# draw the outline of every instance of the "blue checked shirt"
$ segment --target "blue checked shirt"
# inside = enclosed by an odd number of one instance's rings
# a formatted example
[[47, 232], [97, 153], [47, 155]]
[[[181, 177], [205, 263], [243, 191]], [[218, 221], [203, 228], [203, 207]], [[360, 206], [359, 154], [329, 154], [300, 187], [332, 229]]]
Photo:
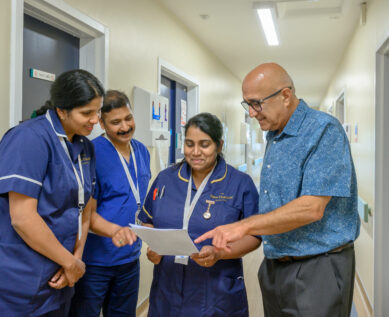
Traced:
[[259, 213], [264, 214], [276, 209], [297, 198], [304, 195], [327, 196], [332, 197], [327, 206], [322, 219], [310, 224], [282, 234], [262, 235], [265, 256], [270, 259], [283, 257], [287, 255], [292, 256], [312, 255], [326, 252], [356, 239], [359, 234], [360, 222], [357, 207], [357, 189], [356, 176], [348, 140], [343, 128], [337, 119], [325, 113], [310, 108], [301, 99], [299, 104], [283, 131], [277, 136], [275, 131], [270, 131], [267, 135], [267, 145], [262, 168], [259, 202]]

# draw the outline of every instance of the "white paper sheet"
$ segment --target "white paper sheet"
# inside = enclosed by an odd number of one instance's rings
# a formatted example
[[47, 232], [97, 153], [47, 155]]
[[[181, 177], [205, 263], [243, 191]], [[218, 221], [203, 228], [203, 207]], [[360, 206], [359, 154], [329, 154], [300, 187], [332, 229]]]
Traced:
[[199, 251], [189, 236], [187, 231], [182, 229], [161, 229], [151, 228], [143, 226], [139, 226], [134, 224], [129, 224], [131, 230], [145, 242], [147, 243], [152, 250], [156, 252], [160, 255], [171, 255], [188, 256]]

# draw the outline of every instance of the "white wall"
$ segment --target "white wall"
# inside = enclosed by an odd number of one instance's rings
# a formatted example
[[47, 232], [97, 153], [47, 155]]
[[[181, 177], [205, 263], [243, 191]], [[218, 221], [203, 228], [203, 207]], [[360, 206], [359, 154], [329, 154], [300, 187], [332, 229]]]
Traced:
[[[370, 0], [367, 6], [367, 21], [365, 25], [358, 25], [352, 40], [330, 84], [325, 98], [322, 103], [321, 110], [326, 111], [341, 91], [345, 88], [346, 100], [346, 122], [351, 123], [353, 131], [354, 124], [358, 123], [359, 134], [357, 143], [352, 140], [351, 147], [357, 173], [359, 194], [372, 208], [374, 214], [374, 190], [375, 130], [375, 57], [376, 51], [384, 36], [389, 30], [389, 0]], [[374, 249], [372, 219], [369, 219], [369, 224], [362, 224], [361, 233], [356, 243], [356, 256], [357, 270], [372, 304], [374, 296], [373, 291], [374, 274], [373, 269], [373, 253]]]
[[10, 88], [9, 84], [10, 72], [10, 57], [11, 19], [10, 21], [11, 13], [11, 0], [2, 1], [0, 9], [0, 33], [1, 45], [2, 49], [0, 51], [0, 94], [2, 98], [0, 106], [1, 111], [0, 120], [0, 137], [9, 127], [9, 116]]
[[[158, 80], [158, 56], [197, 80], [200, 86], [200, 111], [206, 111], [213, 112], [221, 118], [223, 112], [226, 112], [230, 143], [228, 147], [227, 159], [233, 164], [242, 163], [243, 155], [240, 151], [241, 146], [236, 144], [239, 140], [239, 133], [240, 121], [244, 121], [244, 113], [240, 106], [241, 94], [241, 82], [229, 72], [208, 49], [203, 46], [185, 26], [156, 2], [151, 0], [116, 0], [111, 2], [103, 0], [66, 0], [67, 3], [108, 27], [110, 35], [108, 78], [109, 88], [121, 89], [131, 97], [133, 87], [137, 86], [152, 92], [157, 92]], [[152, 264], [145, 259], [144, 253], [141, 259], [141, 285], [139, 297], [140, 301], [148, 295], [148, 290], [152, 277]], [[157, 170], [155, 164], [154, 152], [151, 148], [152, 162], [152, 171], [155, 177]]]
[[[132, 90], [135, 85], [152, 92], [157, 92], [158, 78], [158, 56], [197, 80], [200, 86], [199, 104], [199, 110], [213, 112], [221, 118], [225, 112], [229, 132], [229, 145], [226, 157], [231, 164], [241, 164], [244, 158], [241, 152], [241, 145], [236, 144], [239, 140], [240, 121], [244, 121], [244, 113], [240, 106], [241, 94], [241, 82], [225, 68], [213, 54], [178, 20], [155, 1], [151, 0], [117, 0], [113, 1], [99, 0], [64, 0], [71, 6], [108, 27], [110, 36], [108, 75], [109, 88], [120, 89], [132, 97]], [[11, 4], [13, 0], [2, 0], [0, 14], [0, 30], [2, 49], [0, 53], [0, 92], [2, 96], [0, 123], [0, 138], [9, 127], [9, 92], [11, 32]], [[143, 255], [141, 259], [142, 263], [141, 286], [139, 297], [141, 302], [148, 294], [148, 289], [152, 276], [151, 270], [152, 266]], [[156, 173], [155, 160], [152, 161], [152, 172]]]

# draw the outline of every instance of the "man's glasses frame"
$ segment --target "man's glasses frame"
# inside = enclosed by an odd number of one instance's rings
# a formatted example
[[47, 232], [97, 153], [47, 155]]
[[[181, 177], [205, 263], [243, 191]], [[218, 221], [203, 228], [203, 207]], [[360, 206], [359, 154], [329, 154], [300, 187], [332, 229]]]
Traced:
[[291, 85], [287, 87], [284, 87], [278, 90], [274, 93], [264, 98], [256, 100], [252, 100], [249, 102], [248, 102], [244, 100], [241, 103], [241, 104], [246, 111], [248, 114], [249, 112], [249, 108], [251, 107], [257, 112], [261, 112], [262, 110], [262, 105], [264, 102], [265, 101], [277, 95], [283, 90], [287, 88], [290, 89], [292, 89]]

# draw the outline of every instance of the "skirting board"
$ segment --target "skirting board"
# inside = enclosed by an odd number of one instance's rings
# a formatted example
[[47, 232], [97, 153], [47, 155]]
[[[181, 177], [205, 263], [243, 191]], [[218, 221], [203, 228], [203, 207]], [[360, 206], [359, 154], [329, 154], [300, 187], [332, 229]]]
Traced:
[[356, 272], [355, 280], [354, 295], [354, 302], [358, 315], [358, 317], [372, 317], [373, 315], [373, 309], [369, 299], [362, 282], [360, 279], [358, 272]]
[[147, 315], [149, 304], [149, 297], [148, 297], [139, 305], [138, 306], [136, 310], [136, 316], [139, 317], [146, 317]]

